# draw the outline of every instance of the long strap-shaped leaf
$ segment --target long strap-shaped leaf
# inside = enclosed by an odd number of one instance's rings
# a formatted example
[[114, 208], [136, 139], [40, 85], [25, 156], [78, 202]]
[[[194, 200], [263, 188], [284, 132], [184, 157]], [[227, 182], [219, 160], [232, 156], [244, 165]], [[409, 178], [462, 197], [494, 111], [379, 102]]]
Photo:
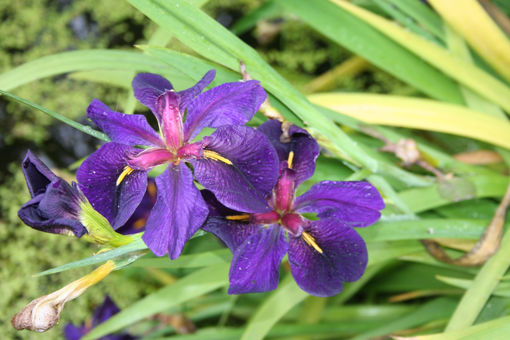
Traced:
[[[459, 58], [452, 56], [447, 50], [420, 37], [396, 25], [385, 19], [359, 7], [351, 4], [343, 0], [331, 0], [336, 4], [354, 15], [362, 19], [385, 34], [389, 37], [439, 69], [454, 79], [460, 82], [489, 100], [493, 101], [510, 113], [510, 88], [502, 82], [481, 69]], [[396, 62], [400, 65], [400, 60]]]
[[439, 14], [492, 66], [506, 79], [510, 82], [510, 41], [504, 33], [486, 12], [478, 1], [474, 0], [453, 1], [435, 0], [431, 0], [430, 3]]
[[166, 28], [182, 42], [204, 57], [234, 70], [238, 70], [240, 59], [246, 63], [248, 70], [255, 79], [259, 79], [264, 87], [288, 107], [311, 128], [312, 132], [319, 132], [343, 152], [356, 161], [375, 172], [379, 171], [378, 163], [357, 145], [340, 129], [333, 124], [325, 117], [300, 93], [275, 71], [260, 57], [258, 53], [206, 14], [186, 1], [182, 0], [169, 1], [157, 0], [127, 0], [134, 6], [162, 27]]
[[96, 339], [131, 325], [136, 322], [156, 313], [162, 312], [199, 296], [205, 294], [228, 284], [228, 263], [221, 263], [196, 271], [172, 284], [161, 289], [136, 302], [97, 327], [85, 336], [82, 340], [89, 340]]
[[152, 57], [137, 52], [104, 50], [85, 50], [60, 53], [40, 58], [17, 67], [0, 75], [0, 89], [7, 91], [32, 81], [43, 78], [73, 71], [105, 69], [108, 70], [133, 70], [149, 72], [170, 73], [171, 68]]
[[312, 27], [332, 40], [366, 59], [375, 65], [432, 97], [440, 100], [457, 103], [463, 103], [458, 87], [452, 80], [411, 52], [377, 30], [370, 25], [344, 9], [326, 0], [303, 1], [299, 0], [283, 0], [278, 2], [297, 15]]
[[477, 139], [510, 149], [510, 124], [507, 120], [492, 116], [457, 105], [443, 103], [431, 100], [385, 95], [358, 94], [329, 93], [308, 96], [311, 101], [318, 104], [368, 123], [421, 129], [448, 133]]
[[292, 276], [288, 275], [286, 279], [282, 282], [277, 290], [267, 299], [264, 302], [253, 316], [248, 322], [247, 326], [240, 340], [259, 340], [264, 339], [267, 334], [274, 324], [292, 308], [303, 300], [308, 294], [301, 290], [294, 281]]

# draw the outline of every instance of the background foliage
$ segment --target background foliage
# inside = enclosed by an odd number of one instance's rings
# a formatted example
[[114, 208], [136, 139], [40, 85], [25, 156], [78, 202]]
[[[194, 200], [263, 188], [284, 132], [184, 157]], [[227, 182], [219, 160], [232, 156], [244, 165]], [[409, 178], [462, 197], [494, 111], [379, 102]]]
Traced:
[[[503, 109], [508, 112], [508, 79], [449, 28], [439, 16], [417, 1], [378, 0], [353, 2], [361, 7], [352, 8], [340, 1], [318, 1], [313, 5], [299, 1], [226, 0], [209, 2], [202, 7], [205, 12], [257, 50], [256, 54], [182, 0], [171, 4], [160, 1], [103, 2], [99, 1], [12, 2], [0, 0], [0, 73], [0, 90], [9, 87], [9, 70], [33, 60], [60, 52], [99, 49], [134, 51], [133, 45], [141, 45], [147, 64], [96, 70], [83, 57], [75, 72], [39, 77], [45, 70], [31, 70], [37, 79], [12, 90], [15, 94], [75, 120], [85, 122], [84, 109], [95, 96], [119, 111], [140, 112], [128, 87], [134, 68], [151, 68], [144, 71], [162, 71], [180, 89], [212, 67], [219, 69], [217, 82], [238, 79], [238, 58], [245, 59], [253, 76], [261, 81], [272, 95], [272, 102], [290, 120], [306, 122], [323, 147], [316, 173], [307, 186], [321, 180], [369, 179], [383, 192], [388, 206], [380, 223], [360, 232], [369, 245], [370, 263], [365, 276], [336, 297], [324, 299], [307, 296], [293, 285], [287, 273], [274, 293], [228, 296], [225, 292], [228, 255], [210, 235], [191, 240], [180, 263], [146, 257], [125, 270], [118, 271], [65, 308], [62, 321], [83, 322], [107, 292], [126, 312], [98, 331], [116, 330], [142, 319], [131, 331], [159, 335], [190, 332], [189, 320], [197, 326], [198, 332], [184, 339], [258, 339], [268, 332], [271, 337], [351, 338], [364, 339], [396, 333], [401, 335], [437, 333], [448, 327], [452, 338], [472, 334], [503, 335], [510, 308], [510, 296], [505, 272], [508, 266], [504, 251], [480, 269], [456, 267], [436, 261], [426, 253], [418, 239], [435, 237], [448, 239], [449, 255], [459, 255], [477, 240], [491, 219], [508, 182], [508, 126]], [[61, 329], [54, 329], [45, 334], [14, 333], [7, 320], [31, 299], [54, 290], [86, 272], [83, 268], [34, 279], [31, 274], [88, 256], [98, 248], [56, 236], [37, 233], [21, 224], [15, 213], [28, 196], [19, 164], [28, 147], [71, 180], [74, 163], [95, 149], [97, 140], [2, 96], [0, 100], [0, 144], [3, 162], [0, 166], [0, 250], [2, 286], [0, 332], [10, 338], [59, 338]], [[422, 157], [438, 170], [455, 175], [453, 179], [437, 178], [419, 166], [402, 167], [398, 157], [378, 150], [386, 142], [410, 137], [417, 141]], [[458, 152], [485, 150], [499, 152], [498, 161], [482, 166], [465, 164], [451, 157]], [[328, 108], [316, 108], [268, 67], [265, 60], [314, 103]], [[458, 326], [468, 319], [470, 310], [476, 310], [474, 327]], [[510, 9], [505, 1], [493, 1], [500, 12], [508, 14]], [[435, 101], [407, 101], [393, 95]], [[467, 287], [469, 302], [460, 301]], [[396, 20], [405, 31], [385, 20]], [[367, 92], [390, 95], [368, 97]], [[327, 90], [327, 95], [312, 95]]]

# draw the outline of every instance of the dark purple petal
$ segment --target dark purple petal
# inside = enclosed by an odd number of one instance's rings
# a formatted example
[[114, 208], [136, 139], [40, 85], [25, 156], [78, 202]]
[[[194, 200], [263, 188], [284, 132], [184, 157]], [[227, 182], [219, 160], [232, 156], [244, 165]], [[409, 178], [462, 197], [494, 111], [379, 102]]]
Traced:
[[278, 175], [278, 161], [276, 153], [264, 135], [251, 128], [243, 126], [224, 126], [219, 128], [210, 136], [204, 137], [204, 157], [207, 157], [207, 152], [212, 151], [229, 160], [233, 164], [228, 164], [223, 161], [207, 158], [192, 160], [194, 166], [196, 179], [207, 189], [211, 190], [220, 202], [231, 209], [247, 212], [264, 212], [270, 210], [267, 204], [267, 200], [276, 182]]
[[289, 256], [288, 256], [292, 274], [298, 285], [305, 291], [312, 295], [326, 297], [340, 293], [343, 289], [343, 282], [350, 282], [358, 280], [364, 272], [368, 259], [366, 246], [362, 238], [350, 227], [342, 225], [339, 221], [331, 219], [316, 221], [312, 221], [306, 231], [314, 240], [318, 247], [322, 250], [322, 254], [304, 240], [303, 235], [299, 237], [290, 237]]
[[318, 143], [304, 130], [293, 124], [289, 129], [289, 142], [282, 142], [280, 138], [282, 134], [281, 123], [276, 120], [269, 120], [259, 126], [257, 130], [263, 133], [269, 140], [278, 153], [280, 162], [288, 160], [290, 151], [294, 152], [292, 168], [296, 173], [296, 187], [301, 183], [309, 178], [313, 175], [315, 168], [315, 163], [320, 151]]
[[182, 113], [188, 106], [191, 101], [197, 96], [211, 83], [215, 76], [216, 72], [215, 70], [210, 70], [205, 74], [201, 80], [192, 87], [188, 89], [178, 92], [180, 99], [180, 103], [179, 108]]
[[92, 318], [92, 327], [94, 328], [99, 324], [104, 322], [120, 311], [120, 310], [110, 297], [106, 296], [103, 302], [100, 306], [95, 309]]
[[22, 163], [22, 168], [26, 181], [29, 192], [32, 198], [45, 191], [50, 182], [55, 181], [59, 179], [41, 160], [29, 151], [27, 151], [26, 155]]
[[134, 146], [136, 145], [159, 146], [165, 146], [159, 135], [148, 123], [144, 115], [130, 115], [124, 114], [111, 110], [107, 105], [96, 99], [94, 99], [87, 109], [87, 115], [100, 129], [108, 135], [113, 142]]
[[157, 200], [147, 221], [146, 228], [143, 239], [146, 244], [158, 257], [168, 253], [171, 259], [176, 259], [180, 254], [185, 244], [200, 227], [207, 217], [208, 211], [207, 207], [199, 191], [194, 185], [191, 171], [183, 162], [176, 166], [170, 166], [160, 175], [156, 178], [157, 192]]
[[64, 336], [66, 340], [79, 340], [87, 333], [87, 329], [84, 326], [80, 327], [75, 326], [74, 324], [68, 323], [64, 328]]
[[141, 202], [133, 214], [129, 219], [123, 226], [116, 230], [119, 233], [125, 235], [132, 234], [144, 231], [145, 229], [146, 222], [155, 203], [156, 199], [157, 191], [155, 182], [153, 178], [149, 178], [146, 192]]
[[39, 206], [44, 197], [44, 194], [40, 194], [23, 205], [18, 212], [19, 218], [27, 225], [37, 230], [50, 233], [68, 235], [73, 234], [77, 237], [83, 236], [87, 231], [77, 218], [59, 215], [55, 216], [50, 216], [41, 210]]
[[299, 212], [316, 212], [320, 218], [334, 217], [338, 219], [348, 226], [355, 227], [366, 227], [376, 222], [380, 217], [380, 212], [385, 206], [383, 199], [376, 188], [368, 182], [362, 181], [343, 182], [333, 181], [323, 181], [312, 186], [310, 190], [297, 198], [295, 202], [295, 209]]
[[280, 264], [288, 249], [288, 245], [283, 230], [277, 225], [273, 225], [268, 228], [260, 228], [258, 232], [245, 240], [235, 251], [230, 269], [229, 276], [230, 284], [228, 294], [236, 294], [264, 292], [276, 289], [279, 279]]
[[237, 248], [249, 237], [255, 233], [260, 229], [260, 225], [249, 223], [249, 219], [245, 221], [235, 220], [230, 220], [226, 219], [226, 216], [236, 216], [243, 215], [243, 213], [228, 208], [222, 205], [214, 196], [211, 191], [205, 190], [201, 191], [203, 197], [209, 208], [209, 215], [201, 228], [213, 234], [224, 242], [230, 250], [234, 253]]
[[260, 85], [258, 81], [248, 81], [244, 82], [236, 82], [223, 84], [207, 91], [198, 96], [194, 101], [189, 104], [186, 120], [184, 124], [184, 139], [187, 141], [192, 139], [205, 127], [217, 128], [224, 125], [242, 125], [249, 121], [257, 111], [266, 98], [266, 93]]
[[139, 153], [139, 149], [116, 143], [107, 143], [102, 146], [85, 160], [77, 171], [77, 178], [80, 188], [94, 208], [110, 222], [115, 230], [125, 224], [140, 203], [145, 193], [147, 185], [147, 172], [135, 170], [126, 176], [118, 186], [117, 181], [120, 175], [128, 164], [128, 159]]
[[161, 76], [156, 74], [146, 73], [139, 74], [133, 79], [132, 84], [133, 89], [135, 98], [137, 99], [144, 105], [151, 109], [151, 110], [160, 122], [160, 118], [158, 115], [156, 105], [157, 99], [160, 95], [169, 90], [172, 90], [173, 88], [170, 82]]

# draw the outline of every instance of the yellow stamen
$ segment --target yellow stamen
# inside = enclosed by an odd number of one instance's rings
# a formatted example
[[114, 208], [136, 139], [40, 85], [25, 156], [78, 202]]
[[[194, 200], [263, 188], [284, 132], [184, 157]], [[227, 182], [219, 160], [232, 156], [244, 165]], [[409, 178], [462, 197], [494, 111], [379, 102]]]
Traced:
[[116, 185], [119, 186], [121, 184], [125, 177], [132, 173], [135, 170], [129, 167], [130, 166], [125, 166], [124, 169], [118, 178], [116, 182]]
[[306, 232], [303, 231], [302, 234], [304, 240], [307, 244], [311, 246], [320, 253], [322, 254], [323, 252], [322, 250], [317, 244], [312, 236]]
[[204, 156], [207, 158], [223, 162], [229, 165], [232, 165], [232, 162], [226, 158], [217, 153], [217, 152], [209, 150], [204, 150]]
[[288, 168], [291, 169], [292, 169], [293, 166], [294, 152], [292, 151], [289, 152], [288, 161]]
[[240, 215], [236, 215], [226, 216], [226, 219], [229, 220], [247, 220], [251, 217], [250, 216], [249, 214], [242, 214]]

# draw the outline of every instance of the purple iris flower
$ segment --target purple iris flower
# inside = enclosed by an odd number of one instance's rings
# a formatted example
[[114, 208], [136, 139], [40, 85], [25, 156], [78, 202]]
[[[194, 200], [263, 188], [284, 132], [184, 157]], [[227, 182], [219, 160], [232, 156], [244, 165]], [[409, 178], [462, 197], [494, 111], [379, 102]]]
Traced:
[[38, 158], [29, 151], [28, 151], [22, 163], [22, 168], [31, 197], [31, 199], [22, 206], [18, 212], [18, 215], [23, 222], [29, 226], [35, 229], [46, 232], [66, 235], [73, 234], [77, 237], [80, 237], [87, 233], [87, 228], [80, 222], [81, 206], [86, 200], [84, 196], [80, 191], [75, 183], [69, 184], [64, 180], [56, 175]]
[[[197, 84], [187, 90], [176, 92], [167, 80], [156, 74], [138, 74], [133, 81], [134, 96], [152, 111], [159, 123], [159, 133], [152, 129], [143, 115], [128, 115], [112, 111], [109, 107], [97, 100], [93, 101], [87, 109], [88, 117], [108, 135], [112, 141], [103, 145], [83, 162], [77, 173], [78, 183], [94, 208], [107, 218], [115, 229], [125, 223], [142, 200], [147, 184], [147, 172], [157, 165], [167, 165], [166, 170], [156, 178], [157, 200], [148, 218], [143, 240], [157, 257], [168, 253], [172, 260], [180, 255], [185, 243], [199, 228], [207, 217], [208, 208], [194, 182], [194, 177], [204, 187], [213, 192], [219, 201], [230, 208], [250, 212], [270, 210], [266, 198], [277, 179], [278, 160], [273, 148], [264, 135], [252, 128], [243, 126], [256, 112], [267, 96], [257, 80], [223, 84], [201, 93], [214, 77], [215, 71], [209, 71]], [[197, 141], [192, 140], [206, 127], [217, 129], [212, 134]], [[193, 165], [194, 175], [186, 163]]]
[[[23, 222], [34, 229], [46, 232], [58, 234], [73, 235], [80, 237], [87, 233], [87, 226], [83, 224], [87, 220], [86, 215], [92, 213], [83, 211], [89, 201], [79, 189], [76, 183], [69, 184], [63, 179], [54, 174], [38, 157], [28, 151], [22, 163], [22, 168], [31, 197], [18, 211], [18, 215]], [[120, 227], [117, 232], [124, 235], [142, 232], [147, 217], [155, 201], [155, 187], [154, 180], [150, 179], [147, 191], [144, 196], [142, 201], [126, 224]], [[98, 221], [97, 217], [91, 220]], [[112, 226], [104, 226], [110, 228]]]
[[[102, 305], [95, 309], [90, 323], [84, 323], [80, 326], [76, 326], [70, 323], [64, 327], [64, 335], [67, 340], [79, 340], [88, 333], [94, 328], [100, 324], [104, 322], [119, 312], [120, 310], [109, 296], [106, 297]], [[123, 334], [109, 335], [99, 338], [101, 340], [131, 340], [136, 338], [128, 334], [121, 333]]]
[[[368, 258], [365, 243], [353, 227], [366, 227], [376, 222], [380, 216], [380, 210], [384, 208], [384, 203], [377, 189], [367, 182], [347, 182], [325, 181], [315, 184], [310, 190], [299, 197], [295, 197], [295, 189], [313, 174], [319, 150], [317, 142], [304, 130], [296, 126], [290, 126], [288, 140], [283, 141], [281, 125], [278, 121], [270, 120], [259, 127], [259, 131], [266, 135], [277, 151], [281, 162], [280, 175], [268, 203], [273, 210], [247, 214], [225, 207], [218, 202], [210, 192], [204, 190], [203, 194], [210, 207], [210, 214], [203, 228], [219, 237], [234, 253], [229, 275], [230, 282], [229, 293], [234, 294], [270, 291], [278, 286], [280, 263], [287, 252], [293, 278], [301, 288], [312, 295], [321, 296], [332, 296], [342, 291], [344, 282], [357, 281], [365, 270]], [[305, 217], [309, 213], [316, 213], [318, 219], [310, 220]]]

